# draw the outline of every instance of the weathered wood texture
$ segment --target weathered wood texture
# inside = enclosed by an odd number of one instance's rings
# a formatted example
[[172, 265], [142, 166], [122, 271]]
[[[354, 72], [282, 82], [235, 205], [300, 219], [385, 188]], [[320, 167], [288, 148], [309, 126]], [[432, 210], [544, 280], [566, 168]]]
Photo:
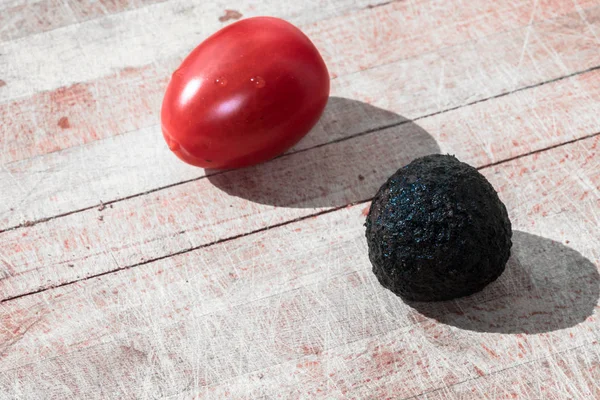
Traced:
[[[150, 6], [97, 19], [12, 41], [0, 43], [0, 52], [4, 55], [0, 60], [0, 68], [6, 69], [10, 80], [0, 94], [0, 102], [28, 95], [44, 90], [49, 90], [98, 78], [125, 67], [137, 67], [159, 64], [170, 57], [176, 57], [176, 62], [207, 36], [223, 26], [218, 16], [223, 13], [223, 6], [215, 2], [198, 1], [193, 3], [183, 0], [158, 3]], [[284, 17], [297, 24], [308, 24], [317, 20], [334, 16], [355, 5], [368, 5], [369, 1], [356, 2], [352, 0], [333, 2], [321, 0], [311, 0], [299, 2], [283, 2], [276, 0], [270, 0], [260, 5], [260, 10], [250, 14], [272, 14]], [[418, 1], [427, 4], [425, 0]]]
[[113, 14], [159, 2], [163, 0], [44, 0], [18, 0], [14, 1], [4, 1], [0, 6], [0, 41], [5, 41], [22, 37], [93, 19], [103, 16]]
[[[443, 117], [425, 118], [429, 115], [468, 105], [473, 99], [467, 91], [459, 89], [453, 102], [449, 98], [440, 108], [438, 88], [433, 85], [423, 88], [405, 108], [408, 115], [401, 115], [375, 107], [380, 102], [386, 102], [385, 109], [402, 109], [405, 99], [391, 99], [388, 103], [381, 96], [372, 106], [343, 97], [332, 99], [323, 118], [315, 130], [290, 152], [303, 150], [402, 122], [407, 118], [423, 121], [454, 121], [452, 125], [442, 130], [435, 128], [429, 133], [439, 142], [448, 143], [448, 151], [469, 146], [482, 164], [543, 148], [597, 132], [600, 104], [592, 99], [600, 97], [600, 72], [594, 71], [544, 85], [522, 94], [511, 94], [505, 99], [494, 99], [487, 105], [466, 108], [461, 112], [453, 111]], [[158, 125], [70, 149], [6, 165], [0, 174], [0, 230], [94, 206], [102, 202], [109, 202], [204, 176], [205, 171], [184, 165], [167, 150]], [[462, 130], [455, 117], [466, 113], [473, 122], [468, 131], [459, 135], [447, 129]], [[357, 96], [336, 85], [333, 92], [368, 101], [366, 89]], [[457, 75], [465, 80], [456, 83], [464, 88], [472, 81], [467, 77]], [[514, 115], [499, 116], [505, 107], [511, 107]], [[488, 87], [487, 98], [503, 93], [502, 88], [493, 93]], [[372, 80], [366, 71], [353, 76]], [[486, 115], [485, 121], [476, 121], [481, 116], [471, 114], [476, 111]], [[523, 135], [519, 128], [530, 129], [531, 135]], [[522, 121], [515, 119], [517, 115], [522, 119], [527, 115], [532, 116]], [[453, 79], [447, 76], [446, 85]], [[124, 187], [123, 180], [131, 183]], [[535, 134], [534, 129], [545, 133]]]
[[[0, 284], [1, 297], [5, 299], [144, 262], [316, 213], [320, 211], [369, 199], [390, 174], [416, 156], [444, 151], [476, 166], [481, 166], [600, 132], [599, 103], [590, 99], [600, 96], [600, 70], [589, 73], [422, 119], [417, 124], [410, 122], [313, 149], [288, 155], [261, 166], [219, 174], [117, 202], [99, 212], [97, 207], [36, 225], [27, 230], [17, 229], [0, 233], [0, 240], [4, 246], [3, 253], [10, 266]], [[154, 148], [150, 146], [146, 160], [150, 164]], [[71, 174], [77, 172], [75, 165], [64, 170]], [[35, 181], [45, 179], [43, 170], [40, 177], [34, 176]], [[82, 192], [94, 187], [81, 186]]]
[[[347, 395], [369, 398], [406, 397], [470, 380], [470, 388], [477, 388], [480, 377], [509, 376], [514, 367], [516, 380], [531, 363], [541, 363], [556, 352], [587, 351], [589, 368], [598, 360], [598, 271], [600, 242], [596, 234], [598, 201], [588, 191], [600, 184], [600, 174], [597, 162], [599, 136], [481, 170], [498, 189], [509, 210], [515, 231], [515, 248], [508, 269], [501, 279], [476, 296], [449, 303], [411, 308], [379, 285], [370, 270], [362, 224], [368, 204], [361, 204], [148, 264], [3, 303], [4, 347], [0, 384], [6, 392], [27, 394], [50, 393], [57, 397], [87, 393], [91, 398], [171, 396], [181, 391], [217, 398], [260, 397], [343, 397]], [[560, 381], [582, 394], [598, 393], [598, 370], [557, 364], [578, 377]], [[539, 390], [540, 380], [556, 376], [539, 372], [520, 382], [530, 390]], [[525, 193], [538, 193], [537, 197], [524, 200]], [[569, 363], [587, 363], [571, 356]]]
[[[534, 22], [530, 27], [513, 20], [510, 31], [501, 33], [505, 27], [494, 23], [476, 29], [477, 13], [470, 16], [472, 24], [449, 35], [458, 21], [444, 18], [444, 14], [456, 14], [454, 2], [435, 3], [444, 13], [433, 14], [402, 2], [357, 12], [345, 18], [325, 19], [305, 26], [305, 30], [325, 55], [332, 76], [349, 76], [334, 83], [335, 91], [352, 91], [353, 98], [371, 100], [411, 118], [462, 104], [465, 98], [473, 101], [584, 70], [600, 64], [594, 30], [600, 29], [600, 7], [588, 9], [584, 20], [573, 8], [564, 7], [563, 13], [551, 19]], [[0, 134], [2, 149], [0, 162], [6, 163], [47, 153], [157, 124], [162, 94], [171, 71], [177, 66], [185, 52], [220, 25], [209, 12], [206, 25], [192, 25], [187, 21], [161, 20], [162, 29], [200, 29], [169, 39], [175, 42], [164, 47], [150, 45], [155, 34], [140, 33], [140, 38], [149, 42], [142, 53], [152, 64], [136, 66], [132, 57], [115, 57], [114, 65], [103, 73], [97, 70], [110, 61], [95, 57], [116, 46], [129, 53], [137, 36], [128, 41], [110, 35], [115, 28], [100, 21], [79, 27], [82, 32], [63, 32], [60, 38], [37, 39], [43, 44], [48, 41], [71, 42], [77, 57], [95, 65], [84, 70], [87, 81], [72, 83], [76, 78], [68, 63], [58, 60], [57, 65], [66, 71], [40, 75], [33, 72], [33, 78], [57, 80], [46, 91], [16, 99], [20, 80], [31, 93], [32, 74], [24, 70], [43, 70], [44, 59], [31, 58], [19, 64], [9, 56], [0, 57], [0, 69], [6, 59], [5, 85], [0, 91], [0, 117], [8, 122]], [[425, 91], [431, 92], [428, 103], [418, 99], [418, 115], [412, 116], [411, 103]], [[104, 48], [92, 41], [86, 45], [81, 43], [80, 34], [85, 37], [95, 35], [103, 37]], [[141, 25], [157, 25], [147, 16], [131, 15], [130, 19]], [[410, 17], [417, 25], [441, 27], [429, 30], [421, 28], [415, 38], [415, 27], [400, 20]], [[17, 52], [29, 44], [17, 43], [12, 50], [0, 48], [0, 53]], [[378, 31], [378, 24], [397, 27], [391, 33]], [[388, 64], [382, 65], [378, 56], [383, 53]], [[440, 35], [448, 36], [440, 43]], [[484, 21], [494, 20], [491, 14]], [[355, 39], [356, 32], [365, 32]], [[129, 20], [119, 22], [128, 26]], [[472, 91], [474, 81], [478, 90]]]
[[[345, 0], [259, 1], [109, 0], [93, 1], [9, 0], [0, 6], [0, 399], [267, 398], [600, 398], [599, 296], [600, 234], [600, 5], [594, 0], [403, 1]], [[223, 173], [192, 168], [178, 161], [163, 144], [157, 122], [162, 94], [170, 73], [189, 49], [212, 32], [240, 15], [272, 14], [300, 25], [322, 52], [331, 72], [333, 96], [318, 127], [288, 154], [258, 167]], [[370, 270], [362, 225], [373, 193], [390, 174], [416, 156], [446, 151], [482, 169], [508, 207], [515, 231], [513, 255], [503, 276], [481, 293], [455, 302], [407, 305], [377, 283]]]

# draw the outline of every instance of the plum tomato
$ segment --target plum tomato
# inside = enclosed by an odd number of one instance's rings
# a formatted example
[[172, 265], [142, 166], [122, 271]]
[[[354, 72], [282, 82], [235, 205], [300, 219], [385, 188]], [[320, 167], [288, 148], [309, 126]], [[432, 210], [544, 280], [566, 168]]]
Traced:
[[161, 122], [163, 135], [170, 149], [183, 161], [202, 168], [221, 169], [238, 168], [266, 161], [286, 151], [307, 134], [320, 118], [328, 100], [330, 84], [327, 68], [316, 47], [298, 28], [283, 20], [271, 17], [255, 17], [236, 22], [213, 34], [192, 51], [173, 74], [166, 90], [161, 109]]

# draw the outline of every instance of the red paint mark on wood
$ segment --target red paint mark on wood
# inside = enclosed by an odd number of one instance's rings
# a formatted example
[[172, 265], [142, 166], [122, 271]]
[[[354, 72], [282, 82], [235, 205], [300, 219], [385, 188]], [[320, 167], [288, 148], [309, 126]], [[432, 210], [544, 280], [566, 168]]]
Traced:
[[393, 352], [387, 351], [384, 351], [373, 354], [373, 358], [377, 365], [381, 367], [381, 366], [390, 365], [394, 363], [395, 359], [395, 355]]
[[528, 172], [530, 170], [526, 167], [525, 167], [521, 168], [521, 169], [519, 173], [519, 176], [521, 176]]
[[485, 374], [481, 369], [476, 366], [474, 366], [475, 371], [476, 371], [479, 376], [484, 376]]
[[348, 280], [352, 286], [353, 287], [355, 288], [360, 286], [362, 283], [359, 276], [356, 274], [352, 274], [348, 276]]
[[128, 66], [126, 67], [125, 67], [119, 71], [121, 76], [125, 76], [129, 77], [133, 76], [134, 77], [140, 74], [142, 70], [141, 68], [131, 67], [132, 66]]
[[307, 369], [309, 374], [317, 376], [320, 375], [321, 371], [321, 363], [318, 361], [305, 361], [305, 362], [297, 364], [297, 368], [302, 369]]
[[143, 351], [137, 349], [132, 346], [120, 346], [120, 348], [124, 356], [130, 359], [132, 359], [145, 360], [147, 357], [147, 353]]
[[[109, 76], [85, 83], [79, 83], [49, 92], [44, 92], [0, 105], [0, 120], [7, 121], [6, 132], [0, 133], [0, 141], [7, 140], [6, 136], [8, 132], [12, 132], [4, 161], [14, 161], [62, 149], [149, 126], [155, 123], [155, 111], [160, 104], [168, 78], [159, 68], [151, 66], [136, 68], [126, 68]], [[67, 115], [70, 129], [60, 136], [60, 141], [56, 141], [55, 128], [57, 124], [57, 116]], [[181, 61], [178, 57], [164, 61], [161, 65], [168, 69], [175, 68]], [[128, 87], [127, 93], [122, 91], [122, 87]], [[101, 109], [103, 113], [97, 113], [96, 109]]]
[[239, 11], [235, 10], [225, 10], [225, 14], [223, 16], [219, 17], [219, 21], [221, 22], [225, 22], [231, 20], [237, 20], [241, 18], [243, 16]]
[[62, 129], [66, 129], [70, 128], [70, 123], [68, 118], [67, 117], [63, 117], [61, 118], [60, 118], [57, 125]]
[[302, 348], [303, 353], [307, 355], [311, 354], [315, 354], [317, 355], [321, 353], [321, 349], [315, 346], [303, 345]]
[[486, 346], [482, 344], [482, 346], [492, 357], [497, 358], [498, 358], [498, 354], [494, 351]]

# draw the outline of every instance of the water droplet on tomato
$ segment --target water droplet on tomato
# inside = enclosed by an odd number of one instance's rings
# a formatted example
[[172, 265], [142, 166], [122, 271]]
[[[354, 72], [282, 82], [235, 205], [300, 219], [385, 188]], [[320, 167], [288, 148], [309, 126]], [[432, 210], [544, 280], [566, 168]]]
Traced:
[[219, 77], [215, 79], [215, 84], [222, 86], [226, 86], [227, 84], [227, 79], [223, 77]]
[[257, 88], [261, 88], [265, 87], [266, 83], [266, 82], [263, 78], [259, 76], [254, 76], [256, 77], [252, 77], [250, 80]]

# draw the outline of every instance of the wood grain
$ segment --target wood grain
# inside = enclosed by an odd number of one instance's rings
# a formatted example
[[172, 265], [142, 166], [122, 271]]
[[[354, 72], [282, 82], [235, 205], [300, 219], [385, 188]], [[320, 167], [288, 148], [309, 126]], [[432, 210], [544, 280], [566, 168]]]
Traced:
[[596, 340], [590, 345], [583, 346], [575, 349], [557, 353], [539, 360], [514, 367], [493, 375], [472, 380], [418, 397], [432, 400], [453, 398], [468, 399], [495, 398], [540, 398], [551, 399], [574, 398], [600, 398], [600, 387], [598, 383], [600, 379], [600, 346]]
[[[364, 71], [334, 80], [332, 94], [373, 104], [333, 99], [320, 124], [293, 151], [302, 150], [400, 122], [405, 118], [416, 119], [556, 78], [561, 74], [600, 64], [600, 56], [588, 39], [571, 36], [564, 37], [574, 28], [584, 29], [586, 25], [578, 18], [564, 17], [536, 27], [540, 39], [530, 39], [530, 48], [536, 55], [519, 65], [519, 50], [527, 33], [526, 29], [491, 37], [402, 62]], [[0, 173], [0, 230], [96, 205], [101, 201], [108, 202], [203, 176], [205, 171], [184, 166], [166, 149], [158, 126], [154, 125], [108, 139], [93, 142], [76, 148], [6, 165]], [[514, 118], [504, 109], [488, 111], [508, 115], [501, 121], [491, 114], [486, 117], [491, 123], [478, 133], [470, 127], [468, 137], [451, 133], [451, 140], [457, 136], [462, 142], [455, 147], [470, 146], [473, 152], [480, 152], [478, 160], [485, 163], [531, 151], [589, 134], [589, 130], [573, 131], [568, 127], [575, 117], [582, 119], [575, 124], [594, 126], [598, 103], [591, 100], [599, 95], [598, 74], [585, 74], [580, 77], [566, 79], [535, 90], [530, 97], [513, 96], [509, 98], [521, 103], [505, 107], [527, 108], [527, 101], [539, 109], [551, 107], [555, 109], [542, 111], [544, 122], [537, 121], [537, 116], [532, 113], [531, 128], [525, 136], [518, 131], [522, 122], [514, 121], [515, 129], [502, 129]], [[89, 104], [75, 113], [106, 129], [100, 131], [62, 111], [47, 111], [48, 115], [68, 115], [69, 127], [62, 130], [62, 142], [95, 140], [101, 133], [111, 134], [123, 129], [155, 122], [154, 109], [160, 106], [160, 95], [153, 100], [139, 94], [140, 104], [111, 116], [111, 108], [116, 111], [118, 107], [108, 105], [109, 95], [102, 98], [91, 98], [80, 104]], [[540, 123], [557, 124], [547, 141], [540, 140], [536, 131]], [[501, 131], [504, 138], [493, 135], [482, 142], [483, 133], [494, 129]], [[148, 84], [147, 75], [133, 73], [132, 78], [144, 85]], [[96, 118], [87, 117], [95, 106], [105, 111]], [[560, 60], [548, 57], [550, 49], [562, 55]], [[18, 139], [8, 146], [27, 149]], [[449, 134], [430, 132], [439, 141]], [[503, 148], [494, 156], [495, 146]], [[142, 111], [146, 117], [141, 117], [135, 110]], [[592, 11], [600, 16], [600, 7]], [[456, 132], [466, 128], [457, 125]], [[115, 104], [125, 104], [124, 98]], [[42, 104], [53, 104], [45, 99]]]
[[[600, 398], [600, 274], [600, 112], [600, 6], [596, 0], [396, 0], [303, 0], [295, 2], [246, 0], [4, 0], [0, 2], [0, 320], [0, 399], [103, 399], [346, 398], [361, 399]], [[318, 46], [331, 70], [333, 96], [321, 123], [291, 152], [269, 163], [244, 170], [224, 172], [197, 170], [174, 159], [161, 140], [157, 111], [170, 73], [190, 49], [212, 32], [238, 18], [264, 14], [282, 17], [301, 27]], [[506, 203], [514, 228], [512, 256], [503, 275], [479, 294], [450, 302], [407, 304], [380, 286], [370, 270], [363, 225], [372, 194], [391, 173], [417, 156], [447, 151], [480, 168]]]
[[[0, 384], [4, 393], [76, 397], [85, 393], [88, 398], [138, 398], [151, 395], [190, 398], [196, 395], [207, 398], [306, 397], [407, 397], [448, 387], [442, 394], [467, 392], [474, 388], [491, 397], [498, 390], [518, 389], [518, 393], [529, 393], [560, 372], [577, 374], [567, 386], [556, 383], [548, 386], [549, 395], [597, 394], [597, 368], [590, 369], [590, 377], [579, 374], [597, 364], [598, 316], [598, 275], [600, 240], [596, 231], [598, 210], [598, 197], [583, 196], [600, 183], [597, 154], [600, 137], [594, 137], [483, 169], [510, 211], [515, 231], [515, 247], [509, 267], [501, 279], [473, 297], [443, 304], [438, 311], [451, 317], [442, 324], [416, 311], [379, 285], [370, 270], [362, 224], [367, 204], [361, 204], [148, 264], [3, 303], [3, 322]], [[498, 323], [501, 330], [517, 327], [537, 327], [528, 334], [498, 334]], [[523, 304], [549, 306], [535, 301], [540, 297], [548, 300], [553, 312], [530, 309]], [[535, 206], [521, 200], [523, 193], [536, 193]], [[569, 319], [570, 314], [591, 304], [578, 320]], [[570, 280], [568, 270], [580, 267], [577, 278]], [[507, 386], [522, 376], [521, 387]], [[576, 284], [580, 293], [570, 292]]]
[[[341, 85], [349, 85], [361, 91], [374, 81], [385, 90], [377, 95], [360, 94], [371, 99], [388, 98], [393, 93], [407, 96], [412, 92], [403, 88], [414, 87], [422, 92], [424, 83], [438, 94], [437, 111], [444, 109], [444, 103], [453, 103], [454, 97], [448, 95], [462, 89], [462, 97], [485, 98], [487, 93], [476, 93], [453, 80], [452, 74], [462, 72], [469, 82], [483, 80], [486, 84], [501, 85], [505, 91], [580, 71], [598, 65], [597, 42], [593, 35], [570, 36], [571, 32], [597, 28], [599, 7], [585, 10], [587, 21], [570, 7], [547, 7], [546, 16], [559, 15], [553, 19], [541, 21], [525, 28], [523, 19], [513, 16], [524, 14], [511, 9], [508, 1], [499, 9], [508, 14], [504, 23], [486, 23], [495, 18], [493, 12], [469, 15], [470, 28], [455, 30], [457, 21], [443, 17], [444, 13], [460, 16], [456, 2], [444, 2], [435, 6], [435, 12], [426, 12], [405, 2], [354, 12], [347, 17], [326, 19], [301, 27], [315, 42], [326, 58], [332, 77], [346, 75], [401, 59], [407, 63], [393, 63], [379, 72], [391, 71], [381, 81], [373, 79], [374, 75], [350, 75]], [[15, 59], [8, 58], [7, 68], [12, 65], [29, 92], [23, 98], [13, 99], [13, 79], [5, 78], [6, 86], [0, 89], [0, 96], [6, 95], [4, 103], [0, 103], [0, 117], [7, 121], [0, 131], [0, 162], [7, 163], [83, 144], [95, 140], [154, 125], [158, 122], [158, 112], [168, 77], [188, 51], [221, 23], [211, 20], [201, 31], [183, 34], [175, 39], [178, 43], [161, 48], [154, 46], [140, 57], [147, 57], [151, 64], [133, 65], [133, 57], [115, 57], [114, 66], [95, 77], [90, 76], [105, 67], [91, 52], [108, 50], [86, 48], [101, 45], [96, 42], [82, 47], [78, 42], [73, 45], [84, 62], [93, 61], [94, 68], [80, 68], [87, 77], [79, 77], [66, 69], [64, 73], [44, 74], [44, 79], [56, 79], [60, 82], [41, 93], [33, 94], [34, 88], [31, 81], [37, 74], [24, 74]], [[98, 29], [106, 47], [122, 46], [122, 52], [132, 52], [126, 38], [115, 38], [111, 33], [114, 28], [105, 28], [97, 21], [97, 26], [79, 29]], [[173, 26], [184, 25], [186, 30], [197, 26], [175, 14]], [[436, 29], [428, 29], [416, 36], [413, 24], [438, 25]], [[141, 31], [131, 41], [154, 40], [150, 33]], [[170, 30], [169, 16], [163, 16], [158, 26]], [[133, 15], [137, 23], [156, 24], [150, 21], [144, 22], [144, 15]], [[390, 27], [387, 35], [377, 30], [380, 24]], [[389, 91], [389, 84], [401, 87], [401, 91]], [[508, 26], [518, 31], [500, 34]], [[57, 65], [66, 68], [69, 64], [57, 59]], [[397, 23], [401, 19], [411, 20], [411, 24]], [[217, 10], [209, 11], [203, 18], [207, 19]], [[355, 39], [349, 40], [357, 32], [365, 32]], [[445, 79], [444, 87], [439, 87], [439, 78]], [[45, 38], [39, 38], [47, 53]], [[69, 40], [62, 38], [51, 39], [63, 43]], [[485, 25], [479, 28], [479, 18], [483, 18]], [[492, 86], [488, 93], [499, 93]], [[72, 36], [86, 33], [71, 31]], [[63, 55], [66, 51], [51, 49]], [[197, 18], [192, 13], [185, 18]], [[456, 31], [451, 36], [446, 31]]]
[[239, 0], [226, 3], [222, 1], [215, 2], [172, 0], [72, 25], [17, 40], [0, 43], [0, 69], [7, 77], [7, 84], [0, 92], [0, 103], [43, 91], [54, 90], [59, 88], [100, 78], [127, 67], [134, 68], [153, 65], [171, 57], [181, 58], [188, 53], [200, 42], [228, 22], [219, 20], [225, 9], [244, 4], [248, 11], [243, 14], [247, 17], [259, 15], [269, 15], [282, 17], [295, 24], [304, 25], [323, 19], [331, 18], [353, 9], [369, 6], [373, 0], [345, 0], [333, 2], [325, 0], [308, 0], [300, 2], [285, 2], [270, 0], [254, 4]]
[[[0, 283], [2, 299], [61, 284], [85, 277], [118, 269], [289, 221], [325, 210], [369, 199], [383, 182], [398, 168], [418, 156], [442, 151], [456, 154], [459, 158], [476, 166], [481, 166], [530, 151], [562, 143], [566, 138], [554, 139], [558, 134], [555, 128], [567, 125], [573, 139], [600, 133], [600, 121], [593, 110], [598, 104], [589, 100], [589, 93], [597, 93], [600, 72], [595, 72], [483, 102], [470, 107], [432, 116], [415, 123], [408, 123], [306, 151], [285, 156], [261, 166], [214, 175], [210, 178], [193, 181], [150, 194], [121, 201], [101, 211], [95, 208], [39, 224], [25, 230], [17, 229], [0, 233], [0, 240], [4, 245], [1, 254], [8, 264], [5, 278]], [[582, 108], [582, 114], [592, 116], [587, 118], [559, 108], [560, 100], [550, 96], [564, 97], [568, 92], [581, 94], [583, 99], [569, 102]], [[496, 153], [490, 158], [489, 149]], [[557, 117], [565, 121], [557, 124]]]
[[37, 0], [19, 0], [9, 2], [5, 1], [0, 6], [0, 42], [11, 40], [81, 22], [133, 9], [166, 0]]

